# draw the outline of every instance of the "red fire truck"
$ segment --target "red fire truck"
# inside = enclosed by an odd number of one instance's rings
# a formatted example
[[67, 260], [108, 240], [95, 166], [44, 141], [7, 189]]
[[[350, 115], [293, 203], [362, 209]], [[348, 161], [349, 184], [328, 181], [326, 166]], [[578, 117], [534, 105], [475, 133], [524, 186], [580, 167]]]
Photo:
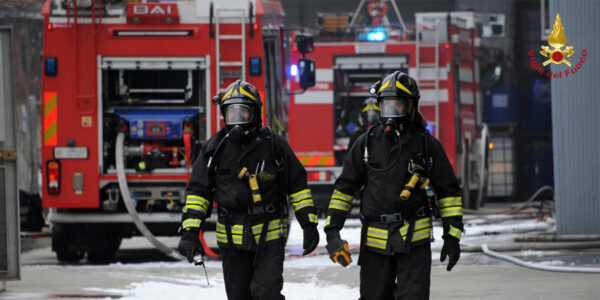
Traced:
[[[175, 235], [179, 226], [185, 186], [190, 167], [204, 142], [223, 125], [218, 108], [211, 103], [211, 97], [236, 79], [241, 78], [256, 85], [264, 101], [264, 118], [266, 124], [275, 128], [288, 126], [284, 104], [286, 83], [283, 36], [283, 12], [279, 1], [263, 0], [207, 0], [148, 3], [140, 1], [101, 0], [47, 0], [43, 9], [44, 25], [42, 103], [43, 206], [50, 209], [48, 218], [53, 226], [52, 247], [60, 261], [78, 261], [87, 252], [89, 261], [111, 259], [123, 238], [139, 234], [141, 230], [133, 225], [130, 206], [151, 233], [157, 235]], [[119, 135], [124, 135], [121, 146], [117, 143]], [[121, 186], [118, 179], [122, 176], [126, 184]]]
[[[289, 140], [296, 153], [309, 172], [309, 178], [316, 202], [322, 210], [326, 208], [336, 176], [340, 174], [343, 157], [349, 146], [349, 137], [358, 127], [361, 104], [370, 95], [368, 91], [371, 84], [397, 69], [417, 78], [421, 93], [420, 110], [429, 124], [428, 128], [433, 135], [441, 140], [464, 190], [463, 201], [467, 206], [474, 208], [480, 204], [485, 191], [487, 175], [487, 128], [481, 119], [481, 97], [479, 87], [479, 75], [478, 56], [479, 40], [475, 13], [469, 12], [434, 13], [416, 13], [416, 26], [412, 28], [405, 27], [394, 1], [390, 1], [400, 21], [399, 25], [391, 25], [387, 19], [387, 1], [363, 1], [354, 14], [319, 14], [320, 31], [314, 38], [314, 51], [307, 56], [316, 61], [316, 85], [312, 90], [302, 93], [296, 82], [296, 66], [291, 65], [291, 90], [298, 94], [291, 96], [289, 114]], [[356, 19], [360, 18], [361, 7], [368, 9], [369, 25], [357, 25]], [[292, 51], [292, 60], [301, 56]]]

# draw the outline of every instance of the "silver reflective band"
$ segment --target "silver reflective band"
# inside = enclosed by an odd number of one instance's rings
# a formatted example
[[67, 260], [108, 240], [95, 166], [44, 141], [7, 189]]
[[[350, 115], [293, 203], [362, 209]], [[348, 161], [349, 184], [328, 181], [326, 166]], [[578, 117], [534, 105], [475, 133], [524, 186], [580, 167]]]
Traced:
[[387, 98], [383, 98], [381, 106], [381, 113], [382, 117], [402, 117], [406, 115], [407, 107], [407, 102], [405, 99]]
[[243, 104], [231, 104], [225, 108], [225, 123], [228, 125], [236, 125], [247, 124], [252, 121], [252, 109], [250, 106]]

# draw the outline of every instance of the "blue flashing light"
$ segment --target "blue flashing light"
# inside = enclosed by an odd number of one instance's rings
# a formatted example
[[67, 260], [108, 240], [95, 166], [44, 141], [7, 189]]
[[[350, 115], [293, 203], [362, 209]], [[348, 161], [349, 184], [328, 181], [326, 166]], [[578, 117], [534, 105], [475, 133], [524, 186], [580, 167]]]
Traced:
[[46, 76], [56, 76], [58, 72], [58, 65], [57, 58], [55, 57], [46, 57], [45, 60], [45, 72]]
[[290, 67], [290, 75], [295, 77], [296, 76], [298, 75], [298, 66], [296, 64], [292, 64]]
[[378, 42], [385, 41], [386, 39], [386, 33], [384, 28], [377, 28], [372, 31], [368, 33], [367, 34], [367, 40], [370, 41], [374, 41]]
[[[354, 132], [358, 129], [356, 124], [352, 122], [349, 122], [346, 126], [346, 130], [349, 132], [353, 133]], [[351, 146], [350, 144], [349, 146]]]
[[250, 60], [250, 75], [253, 76], [259, 76], [262, 74], [261, 59], [260, 57], [251, 57]]
[[433, 135], [435, 134], [435, 128], [434, 124], [428, 124], [427, 127], [426, 127], [430, 134]]

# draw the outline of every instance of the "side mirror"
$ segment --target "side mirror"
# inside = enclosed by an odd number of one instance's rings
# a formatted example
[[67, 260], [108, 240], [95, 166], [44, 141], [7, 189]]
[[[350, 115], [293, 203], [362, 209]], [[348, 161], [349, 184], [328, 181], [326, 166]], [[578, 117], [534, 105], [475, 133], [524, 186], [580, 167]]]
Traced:
[[314, 45], [312, 37], [310, 36], [300, 34], [295, 37], [295, 42], [299, 52], [303, 54], [303, 55], [307, 53], [312, 53], [314, 48]]
[[316, 69], [314, 60], [308, 59], [302, 58], [304, 59], [299, 59], [298, 63], [299, 79], [299, 84], [302, 89], [306, 89], [314, 86], [316, 82]]

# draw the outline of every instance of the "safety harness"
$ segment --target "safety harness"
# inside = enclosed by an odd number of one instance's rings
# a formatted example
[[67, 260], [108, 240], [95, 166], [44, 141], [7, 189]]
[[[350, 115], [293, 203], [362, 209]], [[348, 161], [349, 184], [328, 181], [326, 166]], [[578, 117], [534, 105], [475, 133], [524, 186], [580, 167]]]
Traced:
[[[427, 202], [422, 205], [418, 205], [416, 209], [408, 208], [399, 213], [385, 214], [374, 217], [360, 215], [363, 225], [361, 231], [361, 238], [363, 242], [360, 248], [359, 263], [366, 246], [380, 250], [382, 252], [389, 252], [387, 245], [390, 243], [403, 244], [402, 252], [407, 254], [410, 250], [413, 242], [419, 241], [431, 236], [427, 230], [431, 230], [431, 211], [436, 211], [432, 206], [435, 200], [431, 201], [430, 197], [436, 196], [429, 193], [430, 189], [426, 191]], [[421, 171], [422, 176], [424, 185], [420, 186], [425, 190], [425, 186], [429, 187], [430, 170], [433, 162], [429, 154], [429, 132], [424, 127], [424, 157], [427, 164]], [[388, 171], [399, 162], [400, 153], [402, 148], [398, 149], [398, 154], [389, 167], [382, 169], [376, 169], [370, 166], [368, 160], [369, 156], [368, 147], [368, 138], [373, 128], [374, 127], [370, 127], [364, 137], [364, 145], [363, 160], [367, 166], [374, 171]], [[413, 186], [408, 194], [404, 193], [405, 199], [403, 200], [408, 200], [412, 192]], [[398, 231], [399, 235], [389, 233], [394, 231]], [[398, 236], [402, 238], [402, 241], [396, 241]], [[408, 171], [414, 173], [414, 164], [413, 169]], [[401, 145], [400, 134], [398, 140]], [[363, 204], [361, 200], [361, 212]], [[413, 210], [412, 212], [407, 211], [408, 209]], [[395, 249], [397, 252], [401, 249]]]
[[[262, 202], [255, 174], [250, 175], [245, 166], [239, 173], [243, 175], [242, 179], [249, 180], [250, 188], [252, 192], [253, 204], [246, 210], [241, 210], [233, 211], [219, 206], [218, 211], [219, 217], [224, 223], [217, 223], [217, 239], [220, 243], [228, 245], [228, 251], [235, 252], [235, 245], [242, 245], [244, 232], [247, 228], [251, 228], [257, 247], [254, 258], [253, 265], [255, 266], [265, 242], [276, 239], [274, 233], [268, 233], [278, 228], [278, 238], [287, 239], [287, 220], [288, 214], [287, 203], [285, 193], [286, 182], [285, 165], [285, 160], [283, 156], [283, 150], [279, 144], [276, 144], [275, 138], [271, 128], [266, 127], [260, 132], [270, 143], [271, 152], [275, 165], [275, 178], [277, 182], [277, 191], [279, 202], [265, 204]], [[220, 148], [229, 135], [227, 133], [221, 140], [209, 158], [208, 166], [212, 177], [214, 179], [218, 167], [216, 163]], [[262, 143], [257, 143], [242, 153], [239, 160], [241, 165], [242, 159]], [[247, 216], [245, 224], [234, 224], [234, 220], [238, 219], [243, 216]], [[273, 218], [278, 212], [280, 218]], [[260, 222], [251, 226], [255, 221]], [[245, 171], [244, 174], [240, 172]]]

